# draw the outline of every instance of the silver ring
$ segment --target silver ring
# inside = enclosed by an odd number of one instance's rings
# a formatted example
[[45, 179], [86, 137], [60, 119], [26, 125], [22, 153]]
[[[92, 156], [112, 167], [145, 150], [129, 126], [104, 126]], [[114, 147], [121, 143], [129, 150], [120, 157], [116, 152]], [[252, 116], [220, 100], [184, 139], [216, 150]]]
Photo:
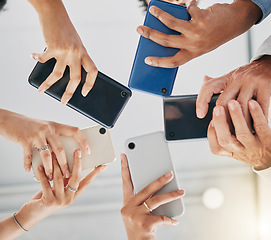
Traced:
[[79, 189], [77, 189], [70, 187], [67, 183], [66, 188], [68, 188], [70, 191], [75, 192]]
[[45, 151], [43, 150], [48, 150], [49, 149], [49, 145], [46, 145], [40, 148], [38, 148], [38, 152]]
[[144, 200], [143, 204], [149, 212], [152, 212], [152, 209], [148, 206], [146, 202]]

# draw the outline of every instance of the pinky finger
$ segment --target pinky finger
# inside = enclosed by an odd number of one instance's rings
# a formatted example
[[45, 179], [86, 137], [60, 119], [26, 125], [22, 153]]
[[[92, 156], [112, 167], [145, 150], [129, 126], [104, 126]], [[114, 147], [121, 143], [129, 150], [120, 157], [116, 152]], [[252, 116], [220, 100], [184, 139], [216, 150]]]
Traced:
[[79, 196], [90, 184], [99, 174], [107, 168], [107, 165], [101, 165], [97, 167], [90, 173], [80, 181], [78, 189], [76, 193], [77, 196]]
[[162, 225], [171, 226], [175, 226], [179, 224], [179, 221], [176, 220], [165, 216], [163, 215], [159, 215], [157, 216], [151, 216], [152, 220], [152, 224], [157, 226]]
[[42, 63], [44, 63], [50, 59], [54, 57], [51, 53], [50, 51], [46, 50], [44, 52], [40, 54], [36, 53], [32, 53], [31, 55], [33, 59]]

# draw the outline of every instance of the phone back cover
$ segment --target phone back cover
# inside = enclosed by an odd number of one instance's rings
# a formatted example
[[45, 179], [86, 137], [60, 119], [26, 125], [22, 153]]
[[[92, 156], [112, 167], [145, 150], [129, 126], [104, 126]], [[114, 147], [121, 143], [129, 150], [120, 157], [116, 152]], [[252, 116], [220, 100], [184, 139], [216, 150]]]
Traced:
[[[171, 94], [173, 87], [178, 68], [163, 68], [155, 67], [147, 65], [144, 61], [146, 57], [153, 56], [164, 57], [173, 56], [180, 50], [175, 48], [170, 48], [162, 46], [152, 41], [141, 36], [139, 42], [134, 61], [130, 76], [129, 83], [130, 88], [139, 90], [163, 96], [168, 96]], [[190, 20], [190, 16], [187, 11], [187, 8], [182, 6], [158, 0], [153, 0], [148, 4], [150, 6], [154, 5], [167, 12], [173, 16], [180, 19], [185, 20]], [[149, 13], [149, 8], [148, 9], [145, 19], [144, 25], [156, 30], [157, 30], [166, 34], [174, 35], [181, 34], [167, 27], [155, 17]]]
[[[70, 100], [67, 105], [75, 110], [88, 117], [100, 124], [108, 128], [113, 127], [116, 121], [132, 94], [130, 89], [122, 85], [99, 71], [94, 86], [86, 97], [82, 96], [81, 92], [86, 76], [86, 71], [82, 68], [81, 75], [82, 79], [73, 96]], [[56, 62], [56, 59], [51, 59], [44, 63], [38, 62], [29, 77], [29, 83], [35, 87], [38, 88], [42, 83], [50, 74], [52, 72]], [[70, 78], [69, 67], [67, 67], [62, 78], [49, 88], [45, 93], [46, 93], [59, 101], [65, 90]], [[124, 92], [126, 95], [122, 96]]]
[[[100, 126], [96, 126], [81, 130], [86, 139], [89, 145], [91, 150], [91, 154], [87, 154], [82, 151], [82, 170], [91, 169], [97, 166], [107, 164], [114, 161], [116, 159], [113, 144], [111, 138], [110, 131]], [[72, 170], [73, 166], [73, 158], [74, 152], [77, 148], [81, 148], [80, 147], [73, 137], [60, 136], [60, 140], [64, 148], [69, 167], [70, 171]], [[43, 165], [41, 159], [40, 154], [36, 148], [34, 148], [32, 158], [32, 169], [35, 177], [38, 181], [39, 179], [37, 170], [38, 166]]]
[[[164, 139], [164, 135], [162, 131], [128, 139], [125, 144], [125, 151], [127, 156], [132, 179], [135, 193], [137, 193], [158, 178], [170, 171], [174, 171], [174, 177], [170, 183], [169, 183], [153, 195], [156, 195], [173, 191], [178, 190], [179, 188], [174, 167], [172, 162], [167, 144]], [[174, 217], [182, 215], [184, 211], [184, 208], [182, 199], [178, 199], [169, 203], [162, 205], [153, 211], [152, 210], [152, 214], [157, 215], [164, 215], [170, 217]], [[128, 146], [131, 142], [135, 144], [135, 148], [131, 150]]]
[[163, 99], [164, 117], [164, 124], [166, 140], [170, 141], [177, 140], [203, 138], [207, 138], [207, 132], [209, 124], [212, 118], [212, 111], [215, 106], [218, 95], [213, 96], [209, 105], [209, 109], [207, 115], [202, 119], [197, 118], [196, 113], [196, 103], [197, 95], [184, 95], [182, 96], [167, 97]]

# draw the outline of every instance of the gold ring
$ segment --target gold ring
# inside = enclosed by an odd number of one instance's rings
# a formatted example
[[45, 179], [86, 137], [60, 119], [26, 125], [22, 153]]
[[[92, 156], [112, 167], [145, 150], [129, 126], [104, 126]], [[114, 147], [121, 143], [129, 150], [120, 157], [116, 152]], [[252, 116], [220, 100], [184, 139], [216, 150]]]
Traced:
[[148, 206], [146, 202], [144, 200], [143, 204], [149, 212], [152, 212], [152, 209]]

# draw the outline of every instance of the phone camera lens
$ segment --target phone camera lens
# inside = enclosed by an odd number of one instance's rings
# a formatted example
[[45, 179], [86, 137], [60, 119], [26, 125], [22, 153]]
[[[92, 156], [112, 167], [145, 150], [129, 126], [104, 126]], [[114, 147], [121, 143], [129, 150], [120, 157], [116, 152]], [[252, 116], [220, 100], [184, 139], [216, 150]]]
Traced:
[[100, 128], [100, 131], [99, 129], [100, 134], [105, 134], [106, 133], [106, 129], [104, 128]]
[[162, 88], [161, 91], [164, 95], [165, 94], [167, 93], [167, 89], [166, 88]]
[[170, 137], [174, 137], [175, 135], [175, 133], [174, 132], [170, 132], [169, 135]]
[[131, 142], [128, 144], [128, 148], [132, 150], [135, 148], [135, 143]]
[[127, 97], [127, 92], [123, 91], [122, 90], [121, 95], [123, 98]]

